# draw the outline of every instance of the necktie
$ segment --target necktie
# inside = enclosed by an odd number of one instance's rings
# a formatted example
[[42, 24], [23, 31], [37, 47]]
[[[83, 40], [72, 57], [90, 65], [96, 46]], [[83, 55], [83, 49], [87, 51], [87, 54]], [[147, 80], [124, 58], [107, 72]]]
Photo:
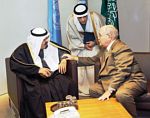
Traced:
[[40, 56], [43, 67], [49, 68], [45, 60], [44, 59], [44, 50], [42, 48], [39, 53], [39, 58]]

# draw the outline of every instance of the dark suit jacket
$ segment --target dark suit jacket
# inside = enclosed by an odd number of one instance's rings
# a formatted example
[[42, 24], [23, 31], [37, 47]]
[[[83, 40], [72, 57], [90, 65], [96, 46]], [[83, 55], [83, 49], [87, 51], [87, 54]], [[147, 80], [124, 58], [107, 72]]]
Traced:
[[107, 52], [106, 50], [102, 50], [100, 53], [93, 57], [80, 57], [78, 63], [80, 65], [86, 65], [93, 64], [97, 61], [100, 61], [101, 65], [101, 67], [99, 73], [99, 78], [102, 80], [106, 80], [106, 78], [110, 80], [109, 86], [117, 90], [124, 82], [129, 81], [134, 82], [140, 87], [144, 89], [146, 89], [146, 83], [147, 83], [144, 75], [140, 68], [138, 63], [135, 59], [134, 55], [132, 51], [126, 44], [119, 40], [116, 40], [112, 45], [110, 50]]

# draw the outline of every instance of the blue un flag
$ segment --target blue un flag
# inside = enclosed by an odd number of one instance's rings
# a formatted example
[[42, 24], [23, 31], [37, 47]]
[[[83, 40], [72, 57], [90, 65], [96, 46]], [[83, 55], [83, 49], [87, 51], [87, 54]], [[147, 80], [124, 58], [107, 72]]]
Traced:
[[59, 9], [58, 0], [48, 0], [48, 28], [50, 32], [50, 37], [51, 41], [55, 42], [61, 45], [62, 45], [61, 33], [60, 20], [60, 16]]

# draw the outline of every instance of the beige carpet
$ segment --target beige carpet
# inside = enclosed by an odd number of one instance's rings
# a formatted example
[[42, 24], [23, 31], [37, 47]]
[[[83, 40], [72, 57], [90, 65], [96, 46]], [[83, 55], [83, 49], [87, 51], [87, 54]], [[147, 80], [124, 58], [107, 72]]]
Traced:
[[8, 94], [2, 94], [4, 95], [0, 95], [0, 118], [15, 118], [14, 113], [9, 107], [9, 103]]

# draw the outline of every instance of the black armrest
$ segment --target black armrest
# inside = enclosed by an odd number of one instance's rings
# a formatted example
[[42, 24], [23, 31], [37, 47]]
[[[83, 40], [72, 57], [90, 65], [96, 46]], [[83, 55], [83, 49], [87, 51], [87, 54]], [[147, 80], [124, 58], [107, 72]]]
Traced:
[[71, 77], [72, 77], [73, 80], [78, 83], [78, 79], [77, 70], [77, 62], [75, 61], [67, 61], [67, 70], [66, 74]]
[[[77, 65], [77, 61], [72, 61], [68, 60], [67, 63], [67, 70], [66, 75], [72, 78], [76, 84], [77, 86], [77, 87], [76, 89], [75, 87], [76, 91], [78, 91], [78, 78]], [[77, 92], [77, 96], [76, 94], [77, 98], [79, 98], [78, 93]]]
[[6, 68], [7, 84], [8, 92], [9, 100], [10, 104], [9, 102], [10, 107], [12, 107], [15, 111], [15, 112], [19, 113], [20, 109], [20, 100], [22, 96], [22, 81], [19, 79], [17, 77], [15, 73], [11, 71], [10, 66], [10, 61], [9, 63], [10, 59], [8, 58], [5, 59]]
[[94, 70], [95, 74], [95, 83], [99, 78], [99, 73], [100, 69], [101, 65], [100, 67], [100, 62], [99, 61], [95, 63], [94, 68], [95, 72]]

